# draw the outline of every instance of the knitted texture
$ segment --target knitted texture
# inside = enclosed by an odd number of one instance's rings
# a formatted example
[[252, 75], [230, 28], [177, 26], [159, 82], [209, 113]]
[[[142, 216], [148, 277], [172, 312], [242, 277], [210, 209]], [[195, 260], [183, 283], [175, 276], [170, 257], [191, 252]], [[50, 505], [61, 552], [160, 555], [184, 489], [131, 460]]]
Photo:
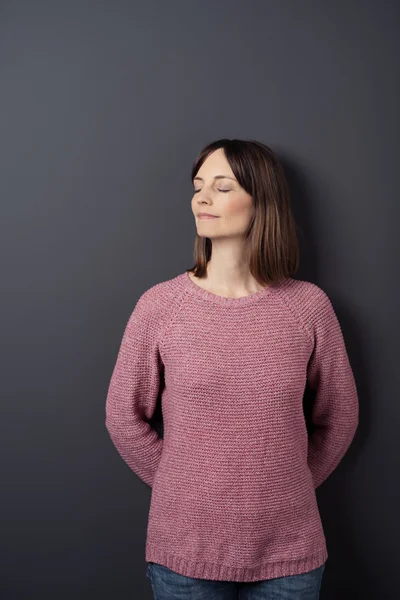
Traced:
[[[165, 566], [185, 576], [212, 580], [253, 581], [304, 573], [320, 566], [328, 557], [326, 542], [314, 490], [332, 473], [348, 449], [358, 426], [358, 400], [356, 386], [339, 323], [329, 297], [320, 287], [310, 282], [289, 277], [245, 297], [230, 298], [217, 295], [198, 286], [185, 272], [153, 286], [140, 296], [127, 323], [109, 386], [106, 402], [106, 426], [112, 441], [122, 458], [137, 476], [151, 488], [145, 559]], [[303, 406], [306, 381], [316, 394], [312, 409], [313, 431], [308, 434]], [[159, 398], [162, 406], [163, 438], [149, 424]]]

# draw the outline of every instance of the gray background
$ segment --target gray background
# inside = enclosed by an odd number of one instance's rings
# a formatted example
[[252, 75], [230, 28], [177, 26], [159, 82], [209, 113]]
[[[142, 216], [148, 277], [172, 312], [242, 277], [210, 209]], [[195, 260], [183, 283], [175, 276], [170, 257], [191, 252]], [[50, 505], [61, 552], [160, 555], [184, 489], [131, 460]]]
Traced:
[[340, 466], [317, 492], [329, 553], [321, 597], [341, 600], [393, 598], [398, 588], [399, 544], [399, 455], [398, 280], [398, 191], [399, 131], [398, 4], [394, 2], [241, 1], [38, 2], [2, 2], [0, 6], [0, 168], [2, 287], [2, 410], [1, 562], [0, 593], [2, 599], [151, 599], [150, 585], [145, 576], [144, 549], [150, 490], [130, 471], [111, 444], [104, 426], [106, 393], [125, 324], [139, 295], [154, 283], [170, 278], [191, 266], [195, 226], [191, 208], [190, 166], [202, 145], [221, 137], [256, 138], [271, 146], [285, 162], [296, 220], [303, 233], [301, 268], [296, 277], [314, 281], [329, 294], [341, 322], [360, 395], [360, 424], [355, 441]]

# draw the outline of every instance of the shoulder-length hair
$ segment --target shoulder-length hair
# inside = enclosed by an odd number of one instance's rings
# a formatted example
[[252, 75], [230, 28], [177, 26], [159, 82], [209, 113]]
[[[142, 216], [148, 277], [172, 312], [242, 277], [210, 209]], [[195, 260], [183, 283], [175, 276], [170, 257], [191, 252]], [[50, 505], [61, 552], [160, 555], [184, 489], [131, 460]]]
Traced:
[[[299, 265], [299, 246], [296, 226], [290, 204], [289, 192], [282, 165], [273, 151], [263, 143], [254, 140], [224, 139], [207, 144], [200, 152], [194, 162], [191, 173], [192, 182], [202, 164], [211, 153], [219, 148], [223, 148], [227, 160], [236, 178], [244, 190], [252, 196], [255, 210], [244, 237], [244, 252], [251, 274], [262, 284], [274, 284], [295, 273]], [[212, 243], [210, 238], [200, 236], [196, 233], [193, 253], [195, 265], [186, 271], [192, 271], [198, 278], [205, 277], [207, 270], [207, 264], [211, 257]]]

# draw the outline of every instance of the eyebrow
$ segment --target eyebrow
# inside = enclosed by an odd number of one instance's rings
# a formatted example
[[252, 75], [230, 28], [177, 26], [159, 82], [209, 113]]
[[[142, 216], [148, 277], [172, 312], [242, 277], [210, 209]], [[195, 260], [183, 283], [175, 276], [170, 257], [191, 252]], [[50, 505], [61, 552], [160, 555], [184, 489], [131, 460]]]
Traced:
[[[237, 180], [229, 176], [221, 175], [217, 175], [213, 178], [214, 180], [218, 179], [222, 179], [226, 178], [230, 179], [234, 181], [236, 181]], [[204, 180], [200, 177], [196, 177], [198, 176], [194, 177], [193, 181], [195, 180], [199, 180], [203, 181]]]

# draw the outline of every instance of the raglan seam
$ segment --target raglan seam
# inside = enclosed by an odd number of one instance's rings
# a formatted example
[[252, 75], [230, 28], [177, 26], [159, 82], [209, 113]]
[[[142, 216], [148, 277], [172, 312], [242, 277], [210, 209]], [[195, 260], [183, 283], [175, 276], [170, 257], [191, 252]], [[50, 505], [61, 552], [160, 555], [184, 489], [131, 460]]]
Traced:
[[188, 290], [182, 286], [181, 293], [178, 299], [179, 300], [175, 300], [175, 306], [172, 311], [169, 317], [161, 330], [159, 337], [158, 343], [160, 350], [164, 351], [165, 349], [164, 344], [164, 340], [168, 330], [171, 326], [175, 318], [181, 309], [184, 303], [185, 299], [185, 295], [188, 296], [189, 294]]
[[312, 350], [314, 347], [314, 341], [312, 333], [306, 325], [300, 315], [299, 311], [295, 306], [293, 301], [285, 290], [281, 290], [279, 294], [278, 293], [279, 297], [284, 303], [289, 310], [302, 331], [306, 336], [307, 339], [310, 344]]

